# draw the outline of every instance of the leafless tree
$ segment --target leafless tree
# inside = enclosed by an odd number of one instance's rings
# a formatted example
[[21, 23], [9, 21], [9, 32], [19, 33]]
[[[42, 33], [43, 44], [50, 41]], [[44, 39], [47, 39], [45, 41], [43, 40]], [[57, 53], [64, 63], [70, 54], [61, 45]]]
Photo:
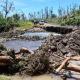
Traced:
[[47, 20], [49, 16], [48, 12], [49, 14], [48, 7], [46, 7], [45, 10], [45, 16]]
[[14, 7], [13, 6], [13, 2], [9, 2], [9, 0], [3, 0], [2, 3], [1, 7], [2, 7], [4, 14], [4, 15], [6, 19], [8, 15], [12, 10], [13, 12]]

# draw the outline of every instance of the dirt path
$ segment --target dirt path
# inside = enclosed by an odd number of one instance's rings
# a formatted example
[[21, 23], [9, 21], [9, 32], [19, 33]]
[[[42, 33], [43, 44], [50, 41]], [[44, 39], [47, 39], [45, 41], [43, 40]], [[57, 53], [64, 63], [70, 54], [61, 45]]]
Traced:
[[59, 78], [61, 77], [57, 77], [52, 75], [44, 74], [46, 75], [34, 76], [33, 77], [27, 76], [22, 77], [20, 76], [13, 76], [12, 75], [11, 80], [63, 80]]
[[44, 23], [45, 28], [47, 26], [55, 26], [59, 27], [61, 25], [57, 25], [49, 23]]

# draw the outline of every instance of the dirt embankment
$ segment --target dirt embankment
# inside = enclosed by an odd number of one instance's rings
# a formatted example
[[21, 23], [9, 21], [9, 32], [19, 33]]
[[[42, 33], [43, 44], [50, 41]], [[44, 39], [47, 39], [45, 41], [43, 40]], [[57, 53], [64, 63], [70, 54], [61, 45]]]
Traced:
[[[40, 47], [39, 48], [39, 49], [34, 52], [36, 54], [28, 54], [26, 53], [26, 52], [23, 54], [23, 51], [21, 54], [23, 55], [21, 55], [22, 59], [16, 64], [20, 65], [19, 70], [18, 70], [20, 74], [27, 74], [32, 75], [41, 74], [47, 72], [55, 72], [56, 68], [60, 67], [58, 66], [61, 65], [62, 61], [64, 60], [66, 56], [79, 56], [80, 54], [80, 30], [76, 30], [68, 34], [60, 36], [55, 36], [55, 37], [51, 35], [51, 36], [47, 38], [49, 39], [46, 39], [45, 43]], [[28, 55], [24, 55], [25, 54], [26, 54]]]
[[35, 75], [37, 73], [41, 73], [49, 71], [50, 72], [55, 72], [55, 70], [62, 62], [65, 58], [65, 56], [79, 56], [80, 54], [80, 30], [76, 30], [71, 33], [65, 35], [54, 37], [55, 36], [50, 36], [40, 48], [39, 46], [39, 49], [35, 51], [35, 54], [28, 55], [25, 60], [26, 61], [23, 68], [21, 69], [22, 73], [28, 73], [32, 75]]

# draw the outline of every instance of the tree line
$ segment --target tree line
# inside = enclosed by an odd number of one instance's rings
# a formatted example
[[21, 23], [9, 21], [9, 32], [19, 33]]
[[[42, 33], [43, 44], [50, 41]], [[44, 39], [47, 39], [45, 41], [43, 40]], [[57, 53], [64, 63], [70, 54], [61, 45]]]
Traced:
[[42, 9], [39, 11], [33, 13], [29, 13], [28, 15], [29, 19], [49, 19], [50, 18], [51, 19], [56, 17], [58, 15], [54, 14], [54, 12], [53, 7], [50, 8], [46, 7], [43, 9]]
[[59, 8], [58, 13], [59, 14], [58, 19], [58, 23], [62, 25], [69, 25], [76, 26], [80, 26], [80, 4], [78, 7], [76, 4], [74, 5], [71, 7], [72, 6], [66, 8], [68, 9], [64, 10], [63, 8]]
[[14, 28], [15, 27], [19, 27], [20, 26], [19, 23], [20, 20], [25, 21], [26, 19], [26, 17], [24, 13], [22, 13], [18, 14], [17, 12], [14, 14], [10, 16], [8, 15], [15, 9], [14, 4], [15, 3], [8, 1], [10, 0], [3, 0], [1, 3], [0, 7], [2, 8], [2, 11], [0, 11], [0, 32], [6, 31], [10, 31], [9, 30]]
[[19, 24], [21, 20], [23, 22], [27, 21], [27, 19], [31, 20], [29, 21], [36, 20], [47, 20], [49, 22], [58, 24], [63, 25], [67, 25], [80, 26], [80, 6], [77, 6], [76, 4], [71, 7], [72, 6], [67, 7], [67, 9], [66, 9], [59, 7], [58, 12], [58, 14], [55, 14], [53, 7], [49, 8], [50, 7], [44, 7], [46, 8], [42, 9], [39, 11], [31, 13], [28, 14], [28, 18], [26, 16], [23, 12], [21, 13], [17, 13], [17, 12], [14, 14], [10, 16], [9, 15], [14, 9], [15, 11], [14, 3], [9, 1], [10, 0], [3, 0], [0, 6], [2, 9], [2, 11], [0, 11], [0, 32], [5, 31], [10, 31], [8, 30], [15, 28], [13, 27], [18, 27], [21, 25]]
[[55, 14], [54, 11], [53, 7], [49, 8], [47, 7], [43, 9], [40, 10], [40, 11], [32, 13], [29, 13], [29, 17], [30, 21], [31, 19], [35, 20], [33, 19], [40, 20], [46, 20], [52, 23], [63, 25], [69, 25], [76, 26], [80, 26], [80, 6], [79, 6], [75, 4], [72, 6], [71, 5], [69, 6], [65, 9], [61, 7], [59, 7], [58, 12], [57, 10], [58, 14]]

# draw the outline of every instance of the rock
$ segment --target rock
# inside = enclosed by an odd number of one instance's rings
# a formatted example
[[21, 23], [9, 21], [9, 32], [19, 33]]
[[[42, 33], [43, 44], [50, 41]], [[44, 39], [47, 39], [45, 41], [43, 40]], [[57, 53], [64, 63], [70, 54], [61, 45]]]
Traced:
[[26, 31], [31, 32], [43, 32], [46, 31], [42, 28], [35, 28], [35, 27]]
[[28, 49], [23, 47], [23, 48], [20, 49], [20, 53], [31, 53]]
[[56, 50], [57, 52], [57, 48], [55, 46], [51, 46], [51, 51], [55, 52]]

